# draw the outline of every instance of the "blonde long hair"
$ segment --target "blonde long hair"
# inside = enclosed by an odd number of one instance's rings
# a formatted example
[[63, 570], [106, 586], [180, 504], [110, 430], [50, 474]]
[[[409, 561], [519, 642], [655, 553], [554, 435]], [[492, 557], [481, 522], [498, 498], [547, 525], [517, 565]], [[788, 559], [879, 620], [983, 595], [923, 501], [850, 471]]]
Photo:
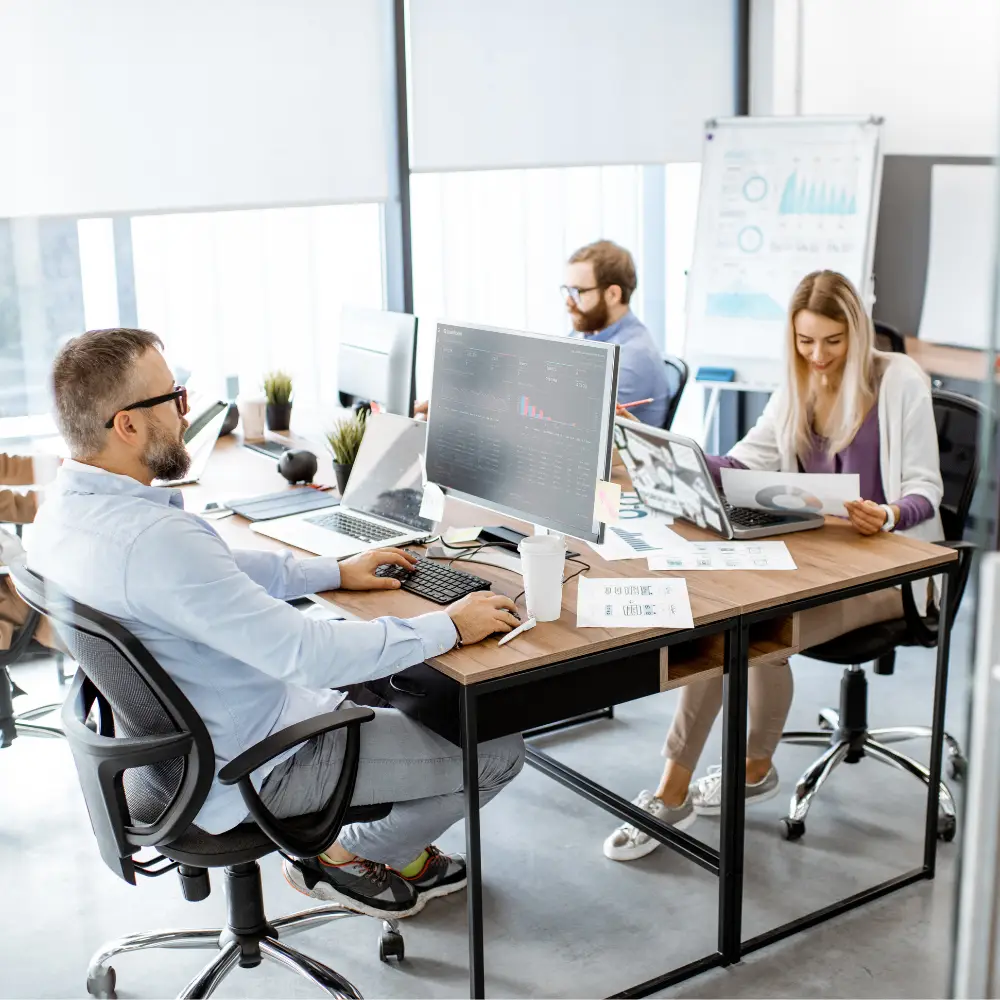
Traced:
[[810, 273], [801, 280], [790, 300], [786, 334], [788, 407], [786, 432], [794, 445], [796, 455], [806, 457], [813, 446], [813, 414], [817, 384], [807, 362], [797, 351], [794, 321], [800, 311], [807, 310], [846, 325], [847, 351], [840, 390], [831, 416], [831, 428], [827, 442], [827, 451], [831, 456], [842, 450], [852, 441], [877, 396], [874, 330], [857, 290], [847, 278], [838, 272], [823, 270]]

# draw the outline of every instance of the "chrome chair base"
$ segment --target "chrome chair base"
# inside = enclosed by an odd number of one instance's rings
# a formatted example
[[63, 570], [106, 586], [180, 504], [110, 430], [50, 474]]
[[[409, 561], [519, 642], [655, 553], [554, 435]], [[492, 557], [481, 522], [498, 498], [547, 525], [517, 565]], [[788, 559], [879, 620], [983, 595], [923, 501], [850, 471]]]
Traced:
[[[782, 742], [823, 747], [825, 751], [800, 777], [789, 805], [788, 815], [781, 820], [783, 838], [797, 840], [805, 833], [805, 819], [815, 796], [834, 770], [851, 755], [854, 763], [861, 757], [868, 757], [911, 774], [927, 787], [930, 782], [930, 771], [917, 761], [891, 748], [886, 744], [915, 738], [930, 737], [931, 731], [926, 727], [894, 727], [867, 731], [861, 740], [851, 739], [841, 730], [839, 712], [830, 708], [821, 710], [819, 722], [823, 728], [818, 731], [793, 731], [782, 734]], [[941, 780], [939, 790], [938, 837], [945, 841], [953, 841], [957, 828], [957, 811], [950, 789]], [[950, 773], [954, 778], [963, 775], [965, 760], [957, 740], [945, 733]]]
[[[116, 955], [150, 948], [211, 949], [218, 951], [178, 994], [178, 998], [208, 998], [240, 962], [241, 946], [228, 929], [204, 929], [200, 930], [168, 930], [128, 935], [105, 945], [92, 957], [87, 974], [87, 991], [92, 997], [115, 999], [116, 974], [109, 962]], [[346, 1000], [362, 1000], [362, 995], [352, 983], [331, 968], [279, 941], [278, 934], [285, 936], [341, 918], [364, 916], [337, 904], [326, 904], [269, 922], [275, 933], [260, 938], [258, 942], [260, 957], [281, 965], [309, 980], [328, 995]], [[379, 946], [380, 959], [403, 959], [403, 942], [396, 919], [384, 919]]]
[[5, 748], [11, 745], [15, 736], [32, 736], [46, 738], [64, 738], [65, 734], [59, 725], [35, 721], [53, 713], [59, 713], [63, 705], [56, 703], [41, 706], [7, 717], [0, 726], [2, 733], [0, 737], [0, 748]]

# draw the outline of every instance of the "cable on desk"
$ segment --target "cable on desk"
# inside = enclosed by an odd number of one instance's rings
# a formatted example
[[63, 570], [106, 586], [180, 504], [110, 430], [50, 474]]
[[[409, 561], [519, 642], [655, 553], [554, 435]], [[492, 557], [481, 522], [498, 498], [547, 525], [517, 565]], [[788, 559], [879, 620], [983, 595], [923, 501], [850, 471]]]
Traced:
[[[575, 572], [565, 577], [562, 581], [562, 586], [571, 581], [583, 573], [591, 569], [590, 564], [585, 563], [583, 560], [576, 557], [567, 557], [565, 562], [571, 562], [580, 566], [581, 568]], [[515, 604], [525, 594], [524, 589], [513, 599]]]

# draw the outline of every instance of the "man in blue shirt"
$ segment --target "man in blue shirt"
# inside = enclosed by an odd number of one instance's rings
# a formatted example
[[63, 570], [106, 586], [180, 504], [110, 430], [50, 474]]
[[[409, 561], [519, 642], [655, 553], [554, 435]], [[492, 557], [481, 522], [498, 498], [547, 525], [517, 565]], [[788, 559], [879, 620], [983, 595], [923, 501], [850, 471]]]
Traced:
[[611, 241], [601, 240], [581, 248], [570, 257], [567, 267], [567, 282], [562, 289], [574, 328], [579, 333], [596, 341], [619, 344], [618, 404], [648, 399], [652, 401], [618, 413], [630, 413], [643, 422], [659, 427], [663, 426], [667, 412], [668, 386], [664, 362], [648, 330], [628, 307], [637, 285], [635, 265], [631, 253]]
[[[311, 619], [285, 603], [288, 598], [334, 589], [364, 590], [398, 588], [399, 582], [374, 576], [379, 564], [411, 565], [401, 550], [369, 552], [340, 563], [328, 558], [295, 559], [290, 552], [232, 551], [209, 522], [185, 512], [180, 491], [151, 486], [153, 479], [181, 479], [190, 464], [184, 445], [186, 390], [175, 386], [158, 337], [142, 330], [91, 330], [65, 345], [54, 362], [53, 381], [57, 423], [71, 451], [40, 511], [27, 560], [31, 568], [73, 598], [118, 620], [144, 644], [185, 694], [208, 727], [219, 768], [268, 734], [345, 704], [344, 687], [371, 680], [517, 625], [510, 599], [480, 592], [440, 611], [405, 620], [388, 617], [365, 623]], [[286, 879], [301, 892], [376, 916], [407, 916], [420, 910], [427, 900], [465, 886], [465, 863], [428, 845], [463, 815], [461, 750], [393, 709], [376, 709], [376, 719], [361, 727], [361, 757], [354, 804], [394, 803], [388, 816], [373, 823], [349, 825], [319, 859], [285, 864]], [[252, 780], [270, 810], [281, 818], [318, 811], [331, 795], [343, 763], [345, 735], [340, 731], [312, 739], [255, 773]], [[517, 774], [523, 762], [523, 742], [516, 736], [482, 744], [479, 749], [481, 798], [487, 802]], [[215, 782], [194, 822], [209, 833], [223, 833], [248, 818], [238, 790]]]

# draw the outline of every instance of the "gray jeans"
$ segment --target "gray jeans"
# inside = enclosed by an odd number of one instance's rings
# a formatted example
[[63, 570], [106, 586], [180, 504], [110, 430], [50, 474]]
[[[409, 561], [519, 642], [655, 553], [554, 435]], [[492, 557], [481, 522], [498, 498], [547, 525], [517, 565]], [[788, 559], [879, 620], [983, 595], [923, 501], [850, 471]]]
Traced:
[[[337, 840], [343, 848], [364, 858], [402, 869], [416, 858], [422, 850], [464, 815], [462, 750], [393, 708], [375, 708], [375, 719], [361, 726], [360, 761], [352, 805], [394, 804], [386, 818], [368, 823], [346, 825]], [[278, 765], [266, 778], [261, 789], [261, 800], [277, 817], [284, 818], [319, 811], [331, 796], [342, 768], [346, 735], [342, 729], [310, 740], [292, 757]], [[480, 744], [478, 753], [480, 802], [486, 804], [517, 775], [524, 763], [524, 746], [520, 735], [515, 735]], [[341, 707], [352, 707], [349, 699]]]

